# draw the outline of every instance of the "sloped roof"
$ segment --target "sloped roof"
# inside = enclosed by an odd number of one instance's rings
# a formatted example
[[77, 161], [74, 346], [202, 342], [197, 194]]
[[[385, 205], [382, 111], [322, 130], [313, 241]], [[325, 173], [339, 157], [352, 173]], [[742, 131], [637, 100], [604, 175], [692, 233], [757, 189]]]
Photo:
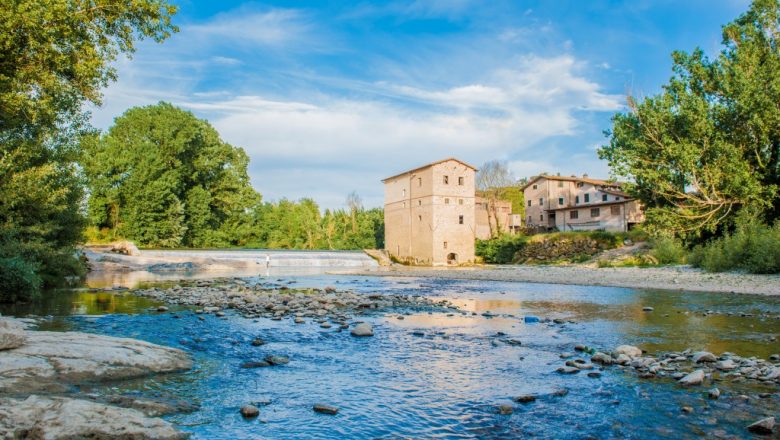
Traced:
[[474, 170], [477, 171], [477, 168], [467, 163], [455, 158], [450, 157], [450, 158], [443, 159], [438, 161], [427, 164], [413, 169], [399, 173], [381, 180], [383, 182], [399, 176], [417, 171], [426, 168], [442, 163], [450, 161], [454, 161]]
[[521, 187], [521, 190], [525, 190], [525, 189], [542, 178], [550, 180], [560, 181], [564, 181], [581, 182], [588, 183], [593, 185], [606, 186], [620, 186], [623, 184], [620, 182], [603, 180], [601, 179], [594, 179], [586, 177], [556, 176], [558, 175], [539, 175], [531, 178], [528, 183]]

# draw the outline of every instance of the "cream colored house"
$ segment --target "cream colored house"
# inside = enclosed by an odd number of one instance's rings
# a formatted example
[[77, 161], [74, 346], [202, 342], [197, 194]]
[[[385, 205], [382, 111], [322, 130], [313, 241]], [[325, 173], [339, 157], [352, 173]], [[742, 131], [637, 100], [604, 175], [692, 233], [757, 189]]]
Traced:
[[411, 264], [432, 265], [465, 264], [475, 261], [475, 180], [476, 168], [457, 159], [449, 158], [413, 169], [384, 179], [385, 193], [384, 215], [385, 219], [385, 249], [397, 259]]
[[483, 197], [478, 196], [475, 198], [476, 220], [476, 239], [485, 240], [500, 233], [505, 234], [514, 234], [520, 231], [522, 224], [521, 215], [512, 213], [512, 202], [507, 200], [495, 200], [495, 210], [491, 205], [489, 200]]
[[644, 221], [644, 216], [640, 203], [621, 190], [621, 183], [589, 178], [587, 175], [569, 177], [557, 175], [541, 175], [531, 178], [523, 188], [526, 206], [526, 226], [551, 230], [556, 229], [560, 231], [583, 230], [627, 231], [635, 225]]

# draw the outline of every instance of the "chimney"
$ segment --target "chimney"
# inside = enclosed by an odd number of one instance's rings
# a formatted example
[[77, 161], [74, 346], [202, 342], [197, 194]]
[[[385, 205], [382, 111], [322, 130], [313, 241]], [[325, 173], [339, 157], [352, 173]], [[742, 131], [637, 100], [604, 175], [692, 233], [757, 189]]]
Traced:
[[576, 178], [577, 176], [574, 174], [571, 175], [572, 178]]
[[587, 173], [583, 173], [582, 177], [584, 178], [588, 178], [588, 174]]
[[556, 174], [559, 178], [561, 174], [560, 173], [560, 172], [557, 172]]

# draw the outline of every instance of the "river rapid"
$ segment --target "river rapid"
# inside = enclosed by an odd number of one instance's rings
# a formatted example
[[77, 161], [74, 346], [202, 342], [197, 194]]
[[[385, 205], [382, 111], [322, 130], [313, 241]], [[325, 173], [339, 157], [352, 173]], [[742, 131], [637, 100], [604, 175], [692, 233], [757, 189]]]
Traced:
[[[780, 297], [481, 281], [310, 274], [247, 277], [248, 283], [289, 283], [299, 288], [331, 286], [364, 294], [404, 294], [451, 300], [462, 312], [439, 310], [396, 310], [366, 314], [355, 318], [373, 324], [374, 337], [356, 338], [335, 326], [326, 330], [313, 321], [297, 325], [291, 320], [247, 319], [228, 311], [225, 317], [195, 314], [191, 308], [173, 307], [162, 313], [156, 311], [158, 303], [123, 290], [80, 289], [55, 292], [39, 303], [0, 308], [2, 314], [45, 316], [39, 327], [48, 330], [73, 330], [135, 338], [182, 349], [192, 354], [196, 367], [190, 372], [135, 381], [82, 387], [81, 393], [126, 394], [187, 400], [199, 406], [197, 411], [165, 417], [196, 439], [355, 438], [651, 438], [750, 438], [745, 426], [759, 419], [778, 415], [780, 400], [776, 383], [733, 382], [729, 380], [683, 389], [670, 378], [642, 379], [624, 370], [607, 367], [597, 379], [584, 374], [562, 375], [555, 370], [563, 364], [561, 357], [579, 343], [608, 351], [623, 343], [637, 346], [651, 354], [689, 349], [767, 359], [780, 351]], [[269, 354], [289, 356], [289, 364], [263, 368], [241, 368], [242, 363], [261, 359]], [[260, 407], [260, 416], [246, 421], [238, 409], [248, 403]], [[312, 412], [314, 403], [339, 407], [337, 416]], [[513, 397], [528, 394], [538, 396], [532, 403], [515, 403]], [[716, 385], [722, 392], [720, 399], [709, 399], [706, 391]], [[498, 405], [511, 405], [513, 414], [499, 414]], [[556, 322], [526, 322], [526, 317], [560, 320]], [[254, 338], [263, 338], [265, 345], [252, 346]]]

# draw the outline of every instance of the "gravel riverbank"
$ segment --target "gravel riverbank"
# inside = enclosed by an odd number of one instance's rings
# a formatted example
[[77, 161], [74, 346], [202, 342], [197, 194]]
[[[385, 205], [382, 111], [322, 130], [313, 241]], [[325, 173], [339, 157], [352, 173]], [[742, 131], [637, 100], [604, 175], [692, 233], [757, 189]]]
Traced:
[[556, 266], [530, 265], [513, 265], [511, 266], [486, 266], [463, 268], [429, 268], [398, 266], [380, 268], [376, 270], [351, 272], [350, 274], [364, 276], [390, 276], [481, 280], [488, 281], [509, 281], [556, 284], [604, 286], [649, 289], [659, 289], [769, 295], [780, 295], [780, 275], [760, 275], [733, 273], [708, 273], [686, 266], [680, 266], [641, 268], [634, 267], [620, 268], [599, 268], [582, 265]]

